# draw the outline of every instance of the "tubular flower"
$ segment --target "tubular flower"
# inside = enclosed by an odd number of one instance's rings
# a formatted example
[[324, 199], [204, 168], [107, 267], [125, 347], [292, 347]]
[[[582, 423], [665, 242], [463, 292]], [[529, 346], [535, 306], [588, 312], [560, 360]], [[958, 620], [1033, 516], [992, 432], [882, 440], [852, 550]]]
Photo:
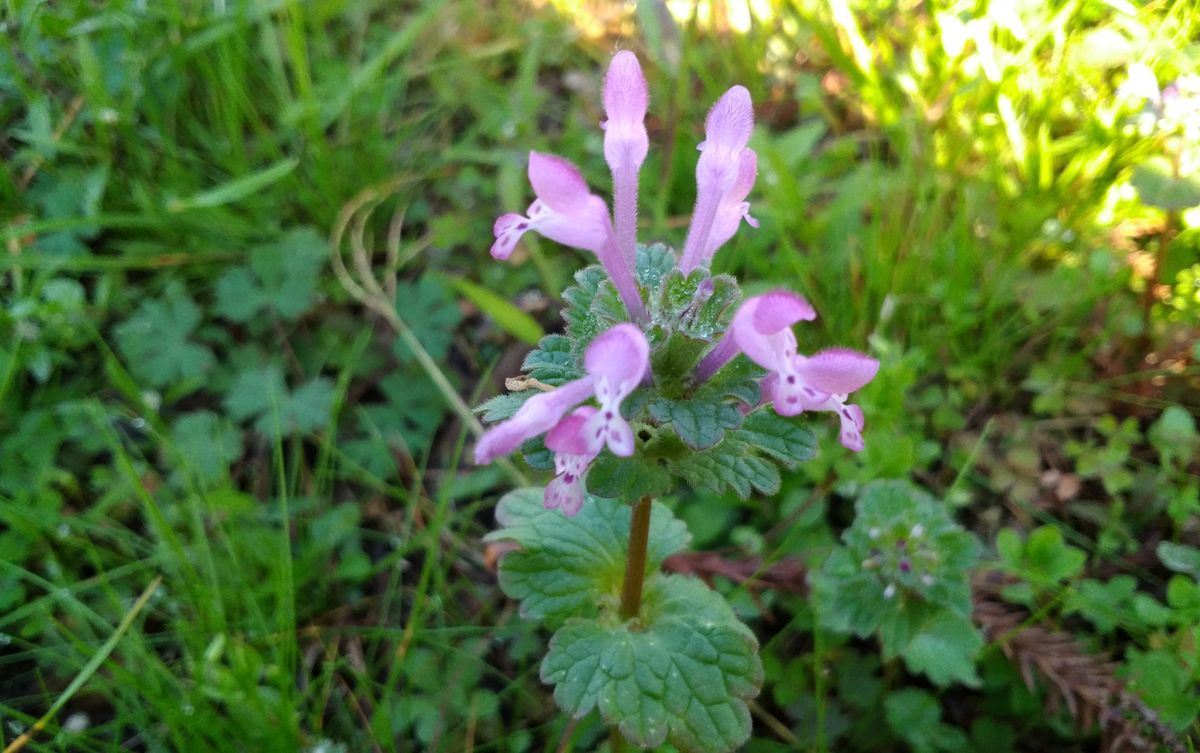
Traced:
[[699, 265], [707, 267], [718, 249], [733, 237], [743, 219], [752, 227], [758, 228], [759, 222], [749, 214], [750, 206], [746, 199], [753, 187], [757, 174], [757, 154], [751, 149], [747, 148], [741, 151], [737, 178], [731, 189], [724, 194], [718, 206], [710, 233], [705, 245]]
[[734, 189], [742, 172], [742, 154], [745, 150], [753, 128], [753, 112], [749, 92], [743, 86], [733, 86], [712, 107], [706, 119], [706, 140], [697, 147], [702, 152], [696, 167], [697, 197], [692, 219], [679, 267], [684, 274], [690, 273], [704, 259], [719, 208], [726, 195]]
[[620, 413], [620, 403], [645, 377], [649, 364], [649, 346], [643, 334], [635, 325], [624, 323], [611, 327], [590, 343], [585, 352], [586, 376], [530, 398], [511, 418], [493, 427], [481, 437], [475, 448], [475, 463], [484, 465], [497, 457], [511, 453], [527, 440], [551, 430], [572, 407], [595, 395], [601, 408], [585, 422], [583, 430], [586, 434], [589, 452], [598, 453], [606, 444], [615, 455], [627, 456], [633, 453], [633, 431]]
[[845, 404], [849, 394], [866, 385], [876, 374], [879, 364], [877, 360], [853, 350], [838, 348], [825, 350], [810, 356], [796, 354], [797, 342], [791, 328], [796, 322], [815, 320], [816, 312], [804, 298], [788, 291], [776, 291], [745, 300], [735, 315], [729, 333], [699, 365], [697, 378], [707, 379], [739, 351], [769, 372], [763, 383], [763, 401], [772, 403], [776, 412], [783, 416], [793, 416], [805, 411], [830, 411], [838, 413], [841, 423], [840, 442], [849, 449], [860, 452], [864, 446], [862, 435], [865, 421], [860, 407]]
[[497, 218], [494, 227], [495, 240], [490, 253], [496, 259], [507, 259], [524, 233], [532, 229], [550, 239], [571, 247], [587, 250], [600, 255], [611, 237], [608, 210], [603, 200], [591, 193], [578, 169], [569, 161], [553, 155], [530, 152], [528, 167], [528, 176], [537, 198], [528, 208], [528, 216], [511, 213]]
[[530, 151], [528, 176], [537, 198], [528, 208], [526, 217], [512, 212], [496, 219], [493, 230], [495, 241], [490, 249], [493, 258], [503, 260], [510, 256], [520, 238], [530, 229], [564, 245], [594, 252], [611, 279], [633, 319], [645, 319], [645, 311], [633, 273], [633, 265], [625, 262], [617, 251], [607, 207], [603, 200], [591, 193], [579, 170], [569, 161], [553, 155]]
[[628, 267], [636, 268], [636, 242], [638, 173], [648, 151], [648, 137], [644, 122], [648, 101], [647, 86], [635, 54], [623, 50], [614, 56], [607, 72], [604, 85], [603, 102], [608, 120], [601, 124], [604, 129], [604, 155], [613, 175], [615, 240], [620, 256]]
[[591, 449], [584, 431], [585, 423], [598, 411], [593, 406], [583, 406], [576, 409], [557, 424], [546, 434], [545, 446], [556, 454], [554, 459], [556, 475], [544, 490], [544, 506], [548, 509], [561, 509], [566, 516], [573, 516], [579, 512], [584, 500], [583, 481], [588, 469], [598, 453]]

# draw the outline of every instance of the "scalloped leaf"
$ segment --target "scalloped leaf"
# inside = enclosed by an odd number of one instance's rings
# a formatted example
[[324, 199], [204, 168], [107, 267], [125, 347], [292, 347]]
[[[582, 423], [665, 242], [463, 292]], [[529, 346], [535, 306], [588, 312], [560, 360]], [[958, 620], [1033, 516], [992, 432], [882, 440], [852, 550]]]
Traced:
[[794, 421], [778, 415], [771, 409], [760, 409], [747, 416], [735, 436], [758, 448], [791, 469], [801, 462], [812, 459], [816, 453], [816, 439], [812, 433]]
[[943, 609], [919, 627], [916, 636], [899, 652], [910, 670], [926, 674], [935, 685], [944, 686], [956, 682], [972, 687], [978, 687], [981, 681], [975, 669], [975, 659], [984, 642], [982, 634], [972, 623], [970, 619]]
[[[504, 554], [499, 567], [499, 583], [505, 594], [519, 601], [522, 616], [540, 618], [554, 626], [571, 617], [596, 617], [599, 603], [606, 601], [616, 603], [623, 579], [631, 512], [629, 506], [616, 501], [589, 496], [577, 516], [568, 517], [558, 510], [548, 510], [543, 507], [543, 488], [523, 488], [512, 491], [500, 500], [496, 513], [497, 521], [502, 527], [486, 536], [485, 541], [510, 541], [520, 545], [521, 549]], [[652, 510], [647, 559], [648, 571], [655, 572], [666, 557], [686, 547], [691, 539], [686, 527], [664, 505], [654, 502]]]
[[637, 249], [636, 275], [640, 285], [651, 291], [659, 290], [664, 280], [677, 266], [678, 261], [672, 249], [662, 243], [657, 243], [650, 246], [639, 244]]
[[686, 455], [674, 463], [673, 471], [691, 485], [719, 494], [733, 491], [741, 499], [748, 499], [753, 488], [769, 496], [778, 492], [781, 484], [780, 473], [773, 463], [755, 454], [754, 448], [743, 440], [728, 435], [724, 441], [712, 448]]
[[709, 398], [732, 397], [750, 406], [758, 405], [761, 395], [760, 382], [764, 373], [762, 369], [747, 358], [735, 358], [699, 387], [694, 393], [695, 397]]
[[672, 481], [669, 473], [652, 461], [638, 455], [620, 459], [606, 452], [596, 460], [586, 478], [587, 492], [599, 497], [631, 502], [644, 496], [659, 497], [666, 495], [671, 491]]
[[694, 398], [689, 400], [656, 400], [650, 404], [649, 412], [653, 418], [661, 423], [669, 423], [682, 441], [693, 449], [703, 450], [714, 446], [724, 438], [726, 430], [735, 429], [742, 424], [742, 414], [734, 405], [711, 399]]
[[526, 390], [521, 392], [512, 392], [492, 397], [475, 407], [473, 411], [478, 414], [485, 423], [493, 423], [508, 419], [518, 411], [528, 398], [538, 393], [534, 390]]
[[577, 284], [564, 290], [562, 295], [565, 305], [561, 313], [565, 323], [565, 330], [575, 342], [575, 347], [581, 349], [606, 328], [591, 309], [592, 303], [602, 283], [608, 278], [601, 266], [592, 265], [580, 270], [574, 275]]
[[537, 348], [529, 352], [524, 360], [522, 368], [530, 377], [546, 384], [556, 386], [580, 378], [583, 374], [573, 351], [571, 338], [557, 334], [550, 334], [540, 339]]
[[631, 744], [649, 749], [667, 741], [686, 753], [725, 753], [741, 746], [749, 737], [752, 721], [745, 701], [758, 693], [764, 675], [754, 635], [736, 616], [723, 598], [695, 579], [675, 575], [655, 577], [648, 582], [640, 618], [629, 622], [574, 619], [555, 633], [541, 668], [542, 681], [555, 684], [554, 696], [561, 709], [579, 719], [597, 707], [606, 724], [615, 725]]

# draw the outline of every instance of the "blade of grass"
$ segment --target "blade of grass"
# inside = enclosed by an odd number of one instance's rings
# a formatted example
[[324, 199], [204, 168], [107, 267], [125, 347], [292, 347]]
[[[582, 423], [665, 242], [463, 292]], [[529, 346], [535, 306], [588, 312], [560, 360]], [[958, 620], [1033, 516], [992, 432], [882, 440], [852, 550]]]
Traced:
[[92, 676], [106, 660], [162, 582], [162, 575], [155, 577], [130, 608], [109, 638], [60, 695], [47, 712], [27, 731], [18, 737], [4, 749], [3, 753], [16, 753], [26, 746], [37, 732], [43, 729], [57, 713]]

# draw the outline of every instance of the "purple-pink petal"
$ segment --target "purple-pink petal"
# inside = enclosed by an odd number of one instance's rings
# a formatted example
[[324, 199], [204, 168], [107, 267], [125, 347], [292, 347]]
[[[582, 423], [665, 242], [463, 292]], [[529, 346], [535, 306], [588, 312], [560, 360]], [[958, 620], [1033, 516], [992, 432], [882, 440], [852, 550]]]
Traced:
[[843, 446], [855, 452], [861, 452], [866, 445], [862, 433], [865, 427], [864, 413], [858, 405], [843, 405], [839, 411], [839, 417], [841, 424], [839, 435], [839, 440]]
[[879, 361], [855, 350], [843, 348], [833, 348], [821, 351], [811, 356], [798, 356], [794, 361], [794, 368], [805, 383], [820, 391], [832, 394], [848, 394], [859, 390], [873, 379], [879, 369]]
[[621, 51], [614, 56], [605, 78], [603, 97], [605, 111], [608, 118], [605, 124], [604, 148], [606, 160], [614, 171], [623, 166], [635, 169], [644, 161], [649, 147], [648, 137], [644, 124], [648, 101], [647, 85], [636, 56], [630, 51]]
[[540, 393], [532, 397], [509, 419], [488, 430], [477, 442], [474, 455], [476, 464], [483, 465], [498, 457], [511, 453], [527, 440], [551, 429], [569, 409], [590, 396], [594, 391], [593, 380], [590, 376], [561, 385], [552, 391]]
[[610, 120], [633, 121], [642, 121], [646, 113], [648, 102], [648, 93], [647, 84], [636, 55], [628, 50], [617, 52], [612, 58], [604, 82], [603, 100], [606, 113]]
[[567, 246], [590, 251], [599, 255], [611, 243], [611, 228], [607, 207], [601, 198], [590, 195], [573, 213], [562, 213], [546, 205], [539, 199], [530, 208], [531, 229], [535, 230], [546, 238]]
[[519, 240], [530, 227], [530, 219], [518, 214], [510, 213], [501, 216], [495, 221], [493, 230], [495, 241], [490, 250], [491, 256], [498, 260], [504, 260], [510, 256]]
[[596, 408], [589, 406], [581, 406], [560, 420], [546, 435], [544, 442], [547, 448], [556, 453], [562, 453], [574, 455], [584, 455], [588, 453], [588, 442], [583, 433], [583, 428], [589, 418], [597, 412]]
[[738, 175], [731, 189], [722, 197], [717, 209], [706, 245], [701, 265], [706, 266], [719, 248], [727, 242], [737, 231], [743, 218], [754, 228], [759, 224], [749, 214], [749, 203], [745, 201], [754, 184], [757, 173], [757, 155], [752, 149], [746, 148], [740, 154]]
[[558, 156], [531, 151], [528, 164], [528, 177], [536, 195], [545, 205], [560, 215], [577, 215], [590, 211], [589, 201], [593, 196], [579, 170], [569, 161]]
[[737, 151], [745, 147], [749, 140], [753, 128], [754, 118], [751, 98], [747, 88], [736, 84], [721, 96], [709, 111], [706, 120], [706, 139], [703, 150]]
[[794, 356], [796, 343], [790, 327], [799, 321], [815, 319], [817, 313], [804, 298], [789, 291], [780, 290], [747, 299], [736, 313], [731, 326], [737, 346], [746, 356], [759, 365], [773, 371], [790, 370], [787, 361]]
[[589, 375], [597, 379], [606, 378], [614, 389], [623, 390], [626, 395], [644, 378], [649, 365], [649, 345], [640, 329], [628, 322], [611, 327], [592, 341], [585, 350], [584, 365]]
[[573, 517], [581, 510], [584, 500], [584, 493], [581, 477], [571, 475], [569, 479], [564, 475], [559, 475], [550, 481], [544, 491], [543, 501], [545, 509], [560, 509], [567, 517]]

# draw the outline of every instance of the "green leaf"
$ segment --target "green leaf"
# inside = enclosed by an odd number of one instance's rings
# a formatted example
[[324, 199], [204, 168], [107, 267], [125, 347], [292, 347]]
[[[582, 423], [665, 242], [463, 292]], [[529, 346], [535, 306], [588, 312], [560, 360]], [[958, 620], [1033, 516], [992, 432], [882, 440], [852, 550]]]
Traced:
[[763, 370], [747, 358], [734, 358], [695, 391], [695, 397], [732, 397], [750, 406], [758, 405], [761, 393], [760, 384], [763, 374]]
[[1075, 576], [1082, 572], [1087, 556], [1082, 550], [1066, 544], [1058, 528], [1049, 525], [1036, 528], [1023, 543], [1013, 529], [1003, 529], [997, 537], [997, 549], [1006, 566], [1014, 573], [1036, 585], [1048, 587]]
[[980, 683], [974, 664], [975, 658], [984, 642], [981, 634], [969, 619], [944, 609], [920, 627], [917, 634], [900, 653], [909, 669], [926, 674], [936, 685], [943, 686], [956, 682], [972, 687], [978, 687]]
[[1177, 544], [1167, 541], [1159, 542], [1156, 552], [1161, 562], [1168, 568], [1176, 572], [1188, 574], [1200, 581], [1200, 548], [1181, 544]]
[[267, 411], [271, 410], [272, 406], [283, 400], [287, 390], [282, 370], [277, 364], [272, 363], [259, 368], [245, 369], [239, 372], [229, 389], [223, 401], [226, 410], [233, 419], [241, 421], [253, 418]]
[[312, 309], [316, 303], [319, 274], [329, 249], [325, 239], [312, 228], [299, 228], [289, 232], [276, 242], [255, 248], [250, 255], [248, 265], [229, 270], [217, 281], [215, 311], [229, 320], [249, 324], [267, 311], [284, 320], [293, 320]]
[[672, 249], [661, 243], [657, 243], [649, 246], [638, 244], [637, 251], [636, 275], [640, 285], [651, 291], [656, 291], [660, 289], [664, 280], [677, 266], [677, 259]]
[[694, 398], [689, 400], [670, 400], [662, 399], [652, 402], [649, 407], [650, 416], [661, 423], [669, 423], [683, 442], [693, 449], [701, 450], [709, 448], [721, 441], [727, 429], [736, 429], [742, 422], [742, 413], [733, 405], [715, 400]]
[[196, 411], [182, 416], [174, 422], [171, 432], [174, 445], [200, 481], [208, 482], [220, 479], [228, 472], [229, 465], [242, 455], [243, 449], [241, 432], [227, 420], [209, 411]]
[[530, 377], [546, 384], [556, 386], [580, 378], [583, 374], [578, 365], [578, 360], [573, 350], [571, 339], [563, 335], [551, 334], [540, 339], [537, 348], [529, 352], [524, 361], [522, 368]]
[[452, 277], [447, 279], [451, 285], [470, 300], [485, 314], [489, 317], [501, 328], [526, 343], [535, 345], [545, 333], [536, 320], [506, 299], [487, 289], [465, 279]]
[[479, 414], [485, 423], [495, 423], [509, 418], [516, 413], [527, 400], [538, 392], [537, 390], [524, 390], [495, 396], [485, 401], [473, 409], [475, 413]]
[[670, 492], [672, 487], [671, 477], [668, 472], [653, 461], [636, 454], [627, 458], [621, 458], [605, 453], [594, 462], [586, 478], [587, 491], [594, 496], [631, 502], [644, 496], [661, 497]]
[[130, 371], [140, 380], [156, 388], [165, 387], [186, 380], [199, 378], [213, 366], [214, 358], [210, 348], [194, 343], [190, 339], [201, 322], [201, 311], [187, 294], [181, 283], [174, 281], [167, 285], [163, 298], [144, 301], [133, 316], [116, 327], [115, 333], [117, 346], [126, 360]]
[[[502, 591], [519, 602], [522, 615], [543, 619], [553, 626], [571, 617], [592, 617], [598, 614], [598, 601], [616, 605], [624, 573], [631, 509], [618, 501], [588, 496], [577, 516], [568, 517], [558, 510], [548, 510], [543, 507], [543, 488], [522, 488], [509, 493], [500, 500], [495, 516], [501, 528], [485, 537], [485, 541], [512, 541], [522, 548], [505, 554], [500, 563], [499, 580]], [[654, 502], [652, 508], [647, 557], [647, 571], [655, 572], [666, 557], [686, 547], [690, 539], [685, 525], [660, 503]]]
[[254, 419], [255, 430], [271, 436], [278, 430], [283, 435], [313, 431], [323, 427], [329, 422], [334, 396], [334, 385], [328, 378], [320, 377], [310, 380], [293, 391], [287, 388], [281, 369], [277, 364], [268, 364], [262, 368], [242, 370], [233, 382], [223, 402], [231, 417], [240, 421]]
[[543, 681], [555, 684], [554, 696], [560, 708], [579, 719], [597, 707], [605, 724], [617, 726], [624, 739], [641, 748], [657, 747], [665, 741], [688, 753], [723, 753], [737, 749], [748, 739], [752, 721], [745, 700], [757, 695], [763, 675], [754, 634], [740, 622], [722, 598], [695, 579], [667, 575], [648, 582], [641, 617], [632, 623], [580, 619], [570, 620], [551, 639], [550, 650], [540, 668]]
[[969, 742], [964, 731], [941, 722], [941, 704], [927, 691], [914, 688], [905, 688], [889, 694], [884, 703], [884, 715], [889, 727], [917, 753], [935, 753], [939, 751], [962, 751], [968, 749]]
[[694, 487], [705, 489], [715, 494], [723, 494], [731, 490], [741, 499], [748, 499], [753, 488], [769, 496], [778, 492], [781, 482], [779, 472], [772, 463], [754, 454], [754, 448], [741, 439], [730, 436], [715, 447], [686, 455], [673, 464], [672, 471]]
[[1186, 209], [1200, 205], [1200, 178], [1194, 174], [1184, 175], [1176, 175], [1168, 159], [1161, 156], [1154, 156], [1135, 166], [1131, 181], [1143, 203], [1169, 211]]
[[651, 354], [651, 364], [656, 383], [666, 392], [668, 397], [677, 398], [682, 396], [683, 389], [708, 345], [706, 341], [692, 338], [676, 333], [671, 333], [662, 341], [655, 344]]
[[[449, 350], [455, 329], [462, 318], [458, 305], [444, 283], [436, 276], [426, 275], [417, 282], [403, 282], [398, 285], [395, 298], [396, 309], [400, 317], [411, 329], [420, 343], [434, 360], [444, 360]], [[395, 352], [403, 361], [411, 358], [410, 349], [399, 338], [395, 344]]]
[[1152, 650], [1144, 652], [1136, 648], [1129, 648], [1125, 664], [1131, 689], [1138, 693], [1150, 707], [1156, 710], [1164, 721], [1178, 731], [1182, 731], [1192, 724], [1200, 712], [1200, 698], [1195, 691], [1194, 679], [1191, 672], [1176, 650]]
[[680, 331], [691, 336], [703, 339], [710, 339], [727, 329], [735, 310], [737, 302], [741, 300], [741, 292], [735, 279], [728, 275], [715, 275], [711, 280], [713, 287], [712, 292], [697, 309], [690, 311], [681, 318]]
[[428, 449], [446, 411], [445, 405], [436, 386], [424, 371], [414, 366], [407, 369], [398, 370], [380, 381], [379, 388], [385, 398], [385, 402], [369, 405], [363, 408], [364, 417], [370, 425], [371, 433], [379, 436], [385, 446], [399, 447], [412, 456], [418, 456]]
[[1195, 455], [1200, 446], [1195, 419], [1187, 409], [1177, 405], [1171, 405], [1165, 409], [1160, 417], [1151, 426], [1147, 434], [1152, 445], [1157, 449], [1165, 464], [1169, 464], [1172, 459], [1178, 459], [1185, 463]]
[[285, 435], [315, 431], [326, 426], [330, 419], [334, 396], [334, 383], [325, 377], [318, 377], [305, 383], [285, 396], [278, 406], [278, 414], [270, 410], [264, 412], [255, 423], [255, 429], [264, 434], [273, 434], [277, 429]]
[[795, 421], [778, 415], [771, 409], [760, 409], [748, 415], [734, 436], [757, 448], [778, 460], [790, 469], [802, 462], [812, 459], [816, 453], [816, 440], [813, 434]]
[[607, 275], [601, 267], [593, 265], [580, 270], [575, 275], [576, 285], [566, 288], [562, 295], [565, 305], [561, 313], [565, 324], [565, 330], [581, 349], [607, 327], [598, 318], [592, 310], [592, 303], [602, 283], [607, 280]]

